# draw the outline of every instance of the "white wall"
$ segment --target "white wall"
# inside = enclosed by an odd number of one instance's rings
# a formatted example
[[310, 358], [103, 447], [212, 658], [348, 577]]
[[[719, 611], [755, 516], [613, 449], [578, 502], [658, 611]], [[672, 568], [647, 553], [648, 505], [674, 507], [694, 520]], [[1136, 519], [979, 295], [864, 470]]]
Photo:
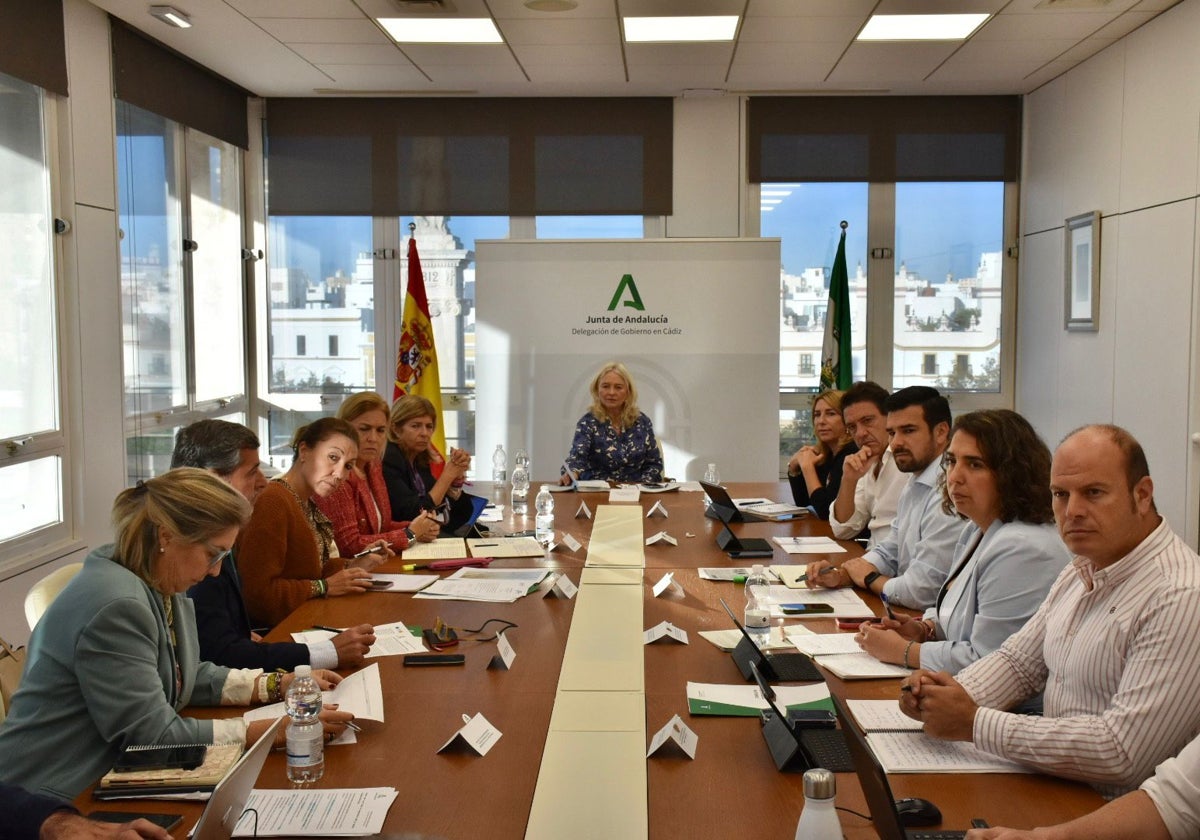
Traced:
[[[1051, 445], [1076, 426], [1089, 422], [1113, 422], [1126, 427], [1143, 443], [1149, 459], [1160, 512], [1195, 546], [1200, 515], [1200, 456], [1189, 435], [1200, 431], [1200, 352], [1196, 351], [1200, 320], [1200, 273], [1198, 269], [1200, 164], [1200, 0], [1186, 0], [1096, 56], [1026, 97], [1017, 347], [1017, 409], [1027, 415]], [[1068, 217], [1094, 210], [1101, 211], [1101, 283], [1099, 332], [1067, 333], [1063, 328], [1063, 222]]]

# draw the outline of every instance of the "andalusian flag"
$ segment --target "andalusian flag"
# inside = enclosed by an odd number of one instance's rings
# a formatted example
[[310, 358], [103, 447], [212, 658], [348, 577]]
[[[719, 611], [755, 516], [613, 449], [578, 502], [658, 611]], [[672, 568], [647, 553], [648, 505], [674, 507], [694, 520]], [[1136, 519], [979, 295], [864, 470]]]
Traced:
[[432, 403], [437, 413], [437, 426], [433, 438], [433, 445], [440, 455], [446, 453], [440, 385], [434, 335], [414, 231], [410, 235], [408, 251], [408, 279], [394, 383], [393, 401], [406, 393], [425, 397]]
[[849, 223], [842, 221], [841, 225], [842, 231], [831, 274], [823, 344], [820, 383], [820, 390], [835, 388], [843, 390], [852, 385], [851, 337], [851, 325], [848, 280], [845, 251], [846, 229]]

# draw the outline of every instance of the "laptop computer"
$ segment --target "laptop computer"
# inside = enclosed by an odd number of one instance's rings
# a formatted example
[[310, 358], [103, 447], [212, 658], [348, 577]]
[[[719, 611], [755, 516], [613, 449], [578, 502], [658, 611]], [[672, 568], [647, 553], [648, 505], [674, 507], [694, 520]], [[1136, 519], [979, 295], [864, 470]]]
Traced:
[[488, 503], [486, 498], [471, 494], [464, 494], [472, 504], [472, 510], [465, 523], [454, 528], [450, 535], [460, 538], [482, 538], [488, 536], [488, 530], [479, 525], [477, 520]]
[[853, 772], [854, 762], [849, 752], [844, 733], [832, 726], [832, 716], [820, 725], [806, 725], [801, 719], [803, 713], [796, 713], [778, 704], [776, 694], [756, 664], [751, 663], [751, 671], [761, 694], [768, 703], [769, 711], [763, 711], [763, 735], [777, 768], [784, 772], [800, 772], [819, 767], [835, 772]]
[[758, 647], [723, 598], [719, 601], [743, 637], [731, 654], [744, 678], [749, 682], [754, 679], [751, 663], [756, 663], [765, 678], [770, 681], [779, 682], [806, 681], [825, 681], [823, 676], [808, 656], [799, 653], [789, 654], [767, 654]]
[[230, 840], [273, 744], [276, 732], [280, 726], [286, 725], [287, 718], [277, 719], [252, 747], [248, 749], [213, 790], [206, 806], [192, 832], [192, 840]]
[[[903, 827], [886, 774], [867, 742], [863, 732], [837, 697], [833, 696], [833, 703], [853, 761], [855, 770], [876, 830], [881, 840], [958, 840], [965, 837], [965, 830], [945, 830], [929, 828], [907, 829]], [[987, 827], [983, 821], [976, 821], [975, 827]]]
[[702, 480], [699, 483], [711, 502], [711, 515], [725, 522], [736, 521], [787, 521], [807, 515], [807, 508], [775, 502], [765, 499], [739, 503], [735, 502], [723, 486], [706, 482]]

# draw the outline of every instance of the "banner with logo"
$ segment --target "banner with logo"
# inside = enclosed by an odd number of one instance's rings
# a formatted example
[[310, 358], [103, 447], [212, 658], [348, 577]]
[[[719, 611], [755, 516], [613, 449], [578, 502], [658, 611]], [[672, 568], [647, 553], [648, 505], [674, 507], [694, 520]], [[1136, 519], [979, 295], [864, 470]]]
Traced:
[[772, 480], [778, 475], [780, 248], [778, 239], [483, 241], [477, 243], [476, 296], [476, 453], [491, 453], [499, 442], [510, 452], [523, 447], [531, 453], [535, 481], [553, 478], [568, 451], [576, 423], [591, 404], [589, 385], [600, 365], [613, 359], [628, 366], [638, 391], [640, 409], [649, 416], [663, 445], [668, 476], [678, 479], [699, 479], [710, 461], [718, 464], [723, 480]]

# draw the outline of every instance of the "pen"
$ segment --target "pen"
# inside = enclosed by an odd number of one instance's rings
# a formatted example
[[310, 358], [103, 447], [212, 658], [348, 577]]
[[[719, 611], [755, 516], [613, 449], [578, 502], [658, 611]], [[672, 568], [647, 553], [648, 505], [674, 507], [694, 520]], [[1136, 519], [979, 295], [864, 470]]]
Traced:
[[494, 547], [498, 546], [498, 543], [474, 543], [471, 548], [486, 547]]
[[[836, 567], [830, 566], [826, 566], [818, 571], [818, 577], [824, 576], [827, 574], [836, 572]], [[797, 582], [807, 582], [807, 572], [797, 577]]]
[[325, 631], [332, 632], [336, 634], [339, 634], [344, 631], [341, 629], [327, 626], [317, 625], [313, 625], [312, 629]]
[[892, 620], [896, 620], [896, 617], [890, 605], [889, 600], [885, 594], [880, 593], [880, 598], [885, 608], [888, 618]]
[[901, 693], [908, 692], [912, 692], [912, 686], [908, 684], [905, 684], [900, 687]]
[[352, 721], [347, 721], [345, 725], [348, 728], [356, 732], [361, 732], [362, 730], [360, 726], [356, 724]]

